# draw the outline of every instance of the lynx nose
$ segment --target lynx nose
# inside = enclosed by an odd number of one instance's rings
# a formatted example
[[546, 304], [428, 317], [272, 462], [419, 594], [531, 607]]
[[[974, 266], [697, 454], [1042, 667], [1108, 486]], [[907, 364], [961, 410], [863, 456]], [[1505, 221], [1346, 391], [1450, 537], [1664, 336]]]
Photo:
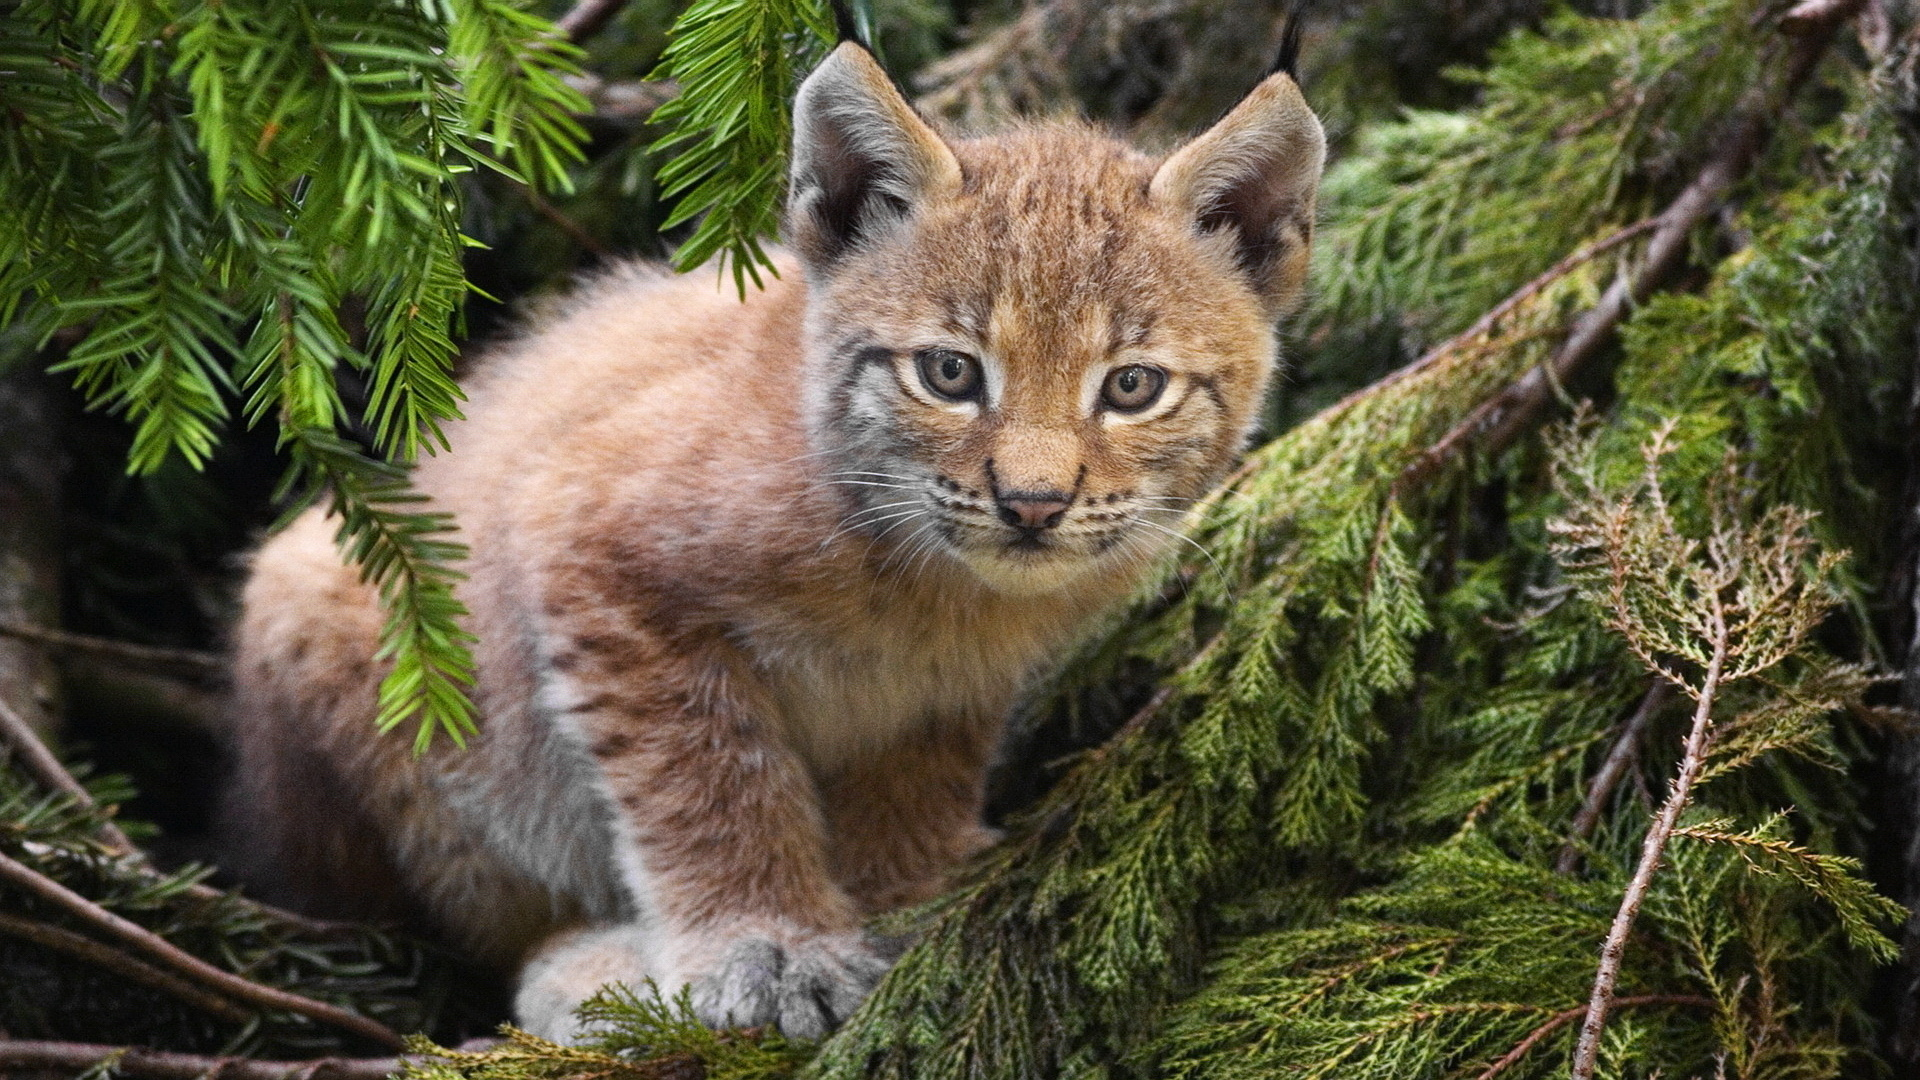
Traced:
[[1051, 528], [1057, 525], [1070, 505], [1070, 496], [1058, 491], [1038, 492], [1001, 492], [998, 498], [998, 513], [1003, 521], [1018, 528], [1034, 531]]

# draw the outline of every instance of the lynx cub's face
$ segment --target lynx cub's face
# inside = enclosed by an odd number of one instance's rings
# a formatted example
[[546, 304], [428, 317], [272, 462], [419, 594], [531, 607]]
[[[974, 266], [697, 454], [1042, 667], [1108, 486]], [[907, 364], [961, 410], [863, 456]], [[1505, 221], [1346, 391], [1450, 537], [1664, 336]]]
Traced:
[[1289, 76], [1273, 75], [1212, 130], [1161, 162], [1080, 126], [1031, 126], [992, 138], [947, 142], [915, 114], [863, 50], [845, 44], [804, 83], [798, 104], [789, 229], [810, 275], [806, 412], [824, 480], [849, 493], [848, 527], [898, 541], [899, 565], [954, 558], [1001, 591], [1037, 593], [1134, 566], [1171, 543], [1184, 510], [1221, 475], [1253, 427], [1275, 360], [1273, 321], [1296, 300], [1305, 270], [1324, 138]]

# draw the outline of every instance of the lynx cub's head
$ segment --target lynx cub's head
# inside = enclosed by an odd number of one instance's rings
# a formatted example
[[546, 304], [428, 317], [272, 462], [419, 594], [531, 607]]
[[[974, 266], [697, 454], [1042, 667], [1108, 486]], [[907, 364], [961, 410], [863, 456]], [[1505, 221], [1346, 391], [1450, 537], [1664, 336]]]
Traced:
[[1160, 161], [1079, 125], [1033, 125], [990, 138], [946, 140], [921, 119], [862, 48], [844, 43], [804, 82], [797, 100], [788, 230], [809, 275], [807, 418], [826, 478], [848, 492], [857, 513], [848, 523], [900, 543], [905, 560], [955, 558], [1000, 591], [1041, 592], [1136, 565], [1169, 543], [1186, 507], [1220, 477], [1251, 432], [1276, 360], [1274, 322], [1296, 302], [1305, 274], [1324, 143], [1321, 127], [1288, 74], [1273, 74], [1212, 129]]

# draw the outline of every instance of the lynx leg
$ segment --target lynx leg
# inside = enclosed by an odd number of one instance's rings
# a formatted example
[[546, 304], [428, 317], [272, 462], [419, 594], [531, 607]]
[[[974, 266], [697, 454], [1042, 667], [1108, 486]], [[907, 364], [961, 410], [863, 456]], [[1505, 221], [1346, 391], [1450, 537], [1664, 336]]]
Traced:
[[912, 732], [886, 751], [868, 756], [830, 776], [823, 784], [823, 801], [831, 830], [834, 875], [865, 913], [876, 913], [927, 900], [944, 889], [953, 870], [966, 858], [992, 844], [997, 837], [982, 821], [985, 773], [995, 750], [1001, 725], [997, 720], [950, 722]]
[[885, 969], [859, 929], [857, 907], [829, 874], [822, 817], [812, 781], [798, 758], [767, 731], [721, 661], [675, 657], [644, 630], [610, 634], [603, 625], [596, 635], [571, 635], [553, 658], [548, 707], [562, 726], [575, 732], [593, 757], [612, 812], [616, 865], [646, 928], [588, 934], [550, 953], [523, 985], [566, 987], [563, 998], [624, 963], [629, 981], [651, 974], [668, 995], [689, 984], [698, 1015], [715, 1026], [777, 1025], [790, 1036], [815, 1037], [832, 1029], [862, 1000]]

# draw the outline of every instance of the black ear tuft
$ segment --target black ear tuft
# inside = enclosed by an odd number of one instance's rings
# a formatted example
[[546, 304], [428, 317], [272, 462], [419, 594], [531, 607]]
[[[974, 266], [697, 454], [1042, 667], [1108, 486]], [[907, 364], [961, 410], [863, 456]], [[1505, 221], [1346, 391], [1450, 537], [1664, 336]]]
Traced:
[[833, 14], [838, 42], [852, 41], [871, 53], [875, 52], [868, 35], [862, 30], [863, 20], [856, 15], [850, 0], [831, 0], [830, 6]]
[[1299, 57], [1302, 14], [1308, 5], [1307, 0], [1300, 0], [1289, 8], [1282, 34], [1282, 39], [1273, 65], [1268, 74], [1285, 74], [1298, 82], [1297, 63]]

